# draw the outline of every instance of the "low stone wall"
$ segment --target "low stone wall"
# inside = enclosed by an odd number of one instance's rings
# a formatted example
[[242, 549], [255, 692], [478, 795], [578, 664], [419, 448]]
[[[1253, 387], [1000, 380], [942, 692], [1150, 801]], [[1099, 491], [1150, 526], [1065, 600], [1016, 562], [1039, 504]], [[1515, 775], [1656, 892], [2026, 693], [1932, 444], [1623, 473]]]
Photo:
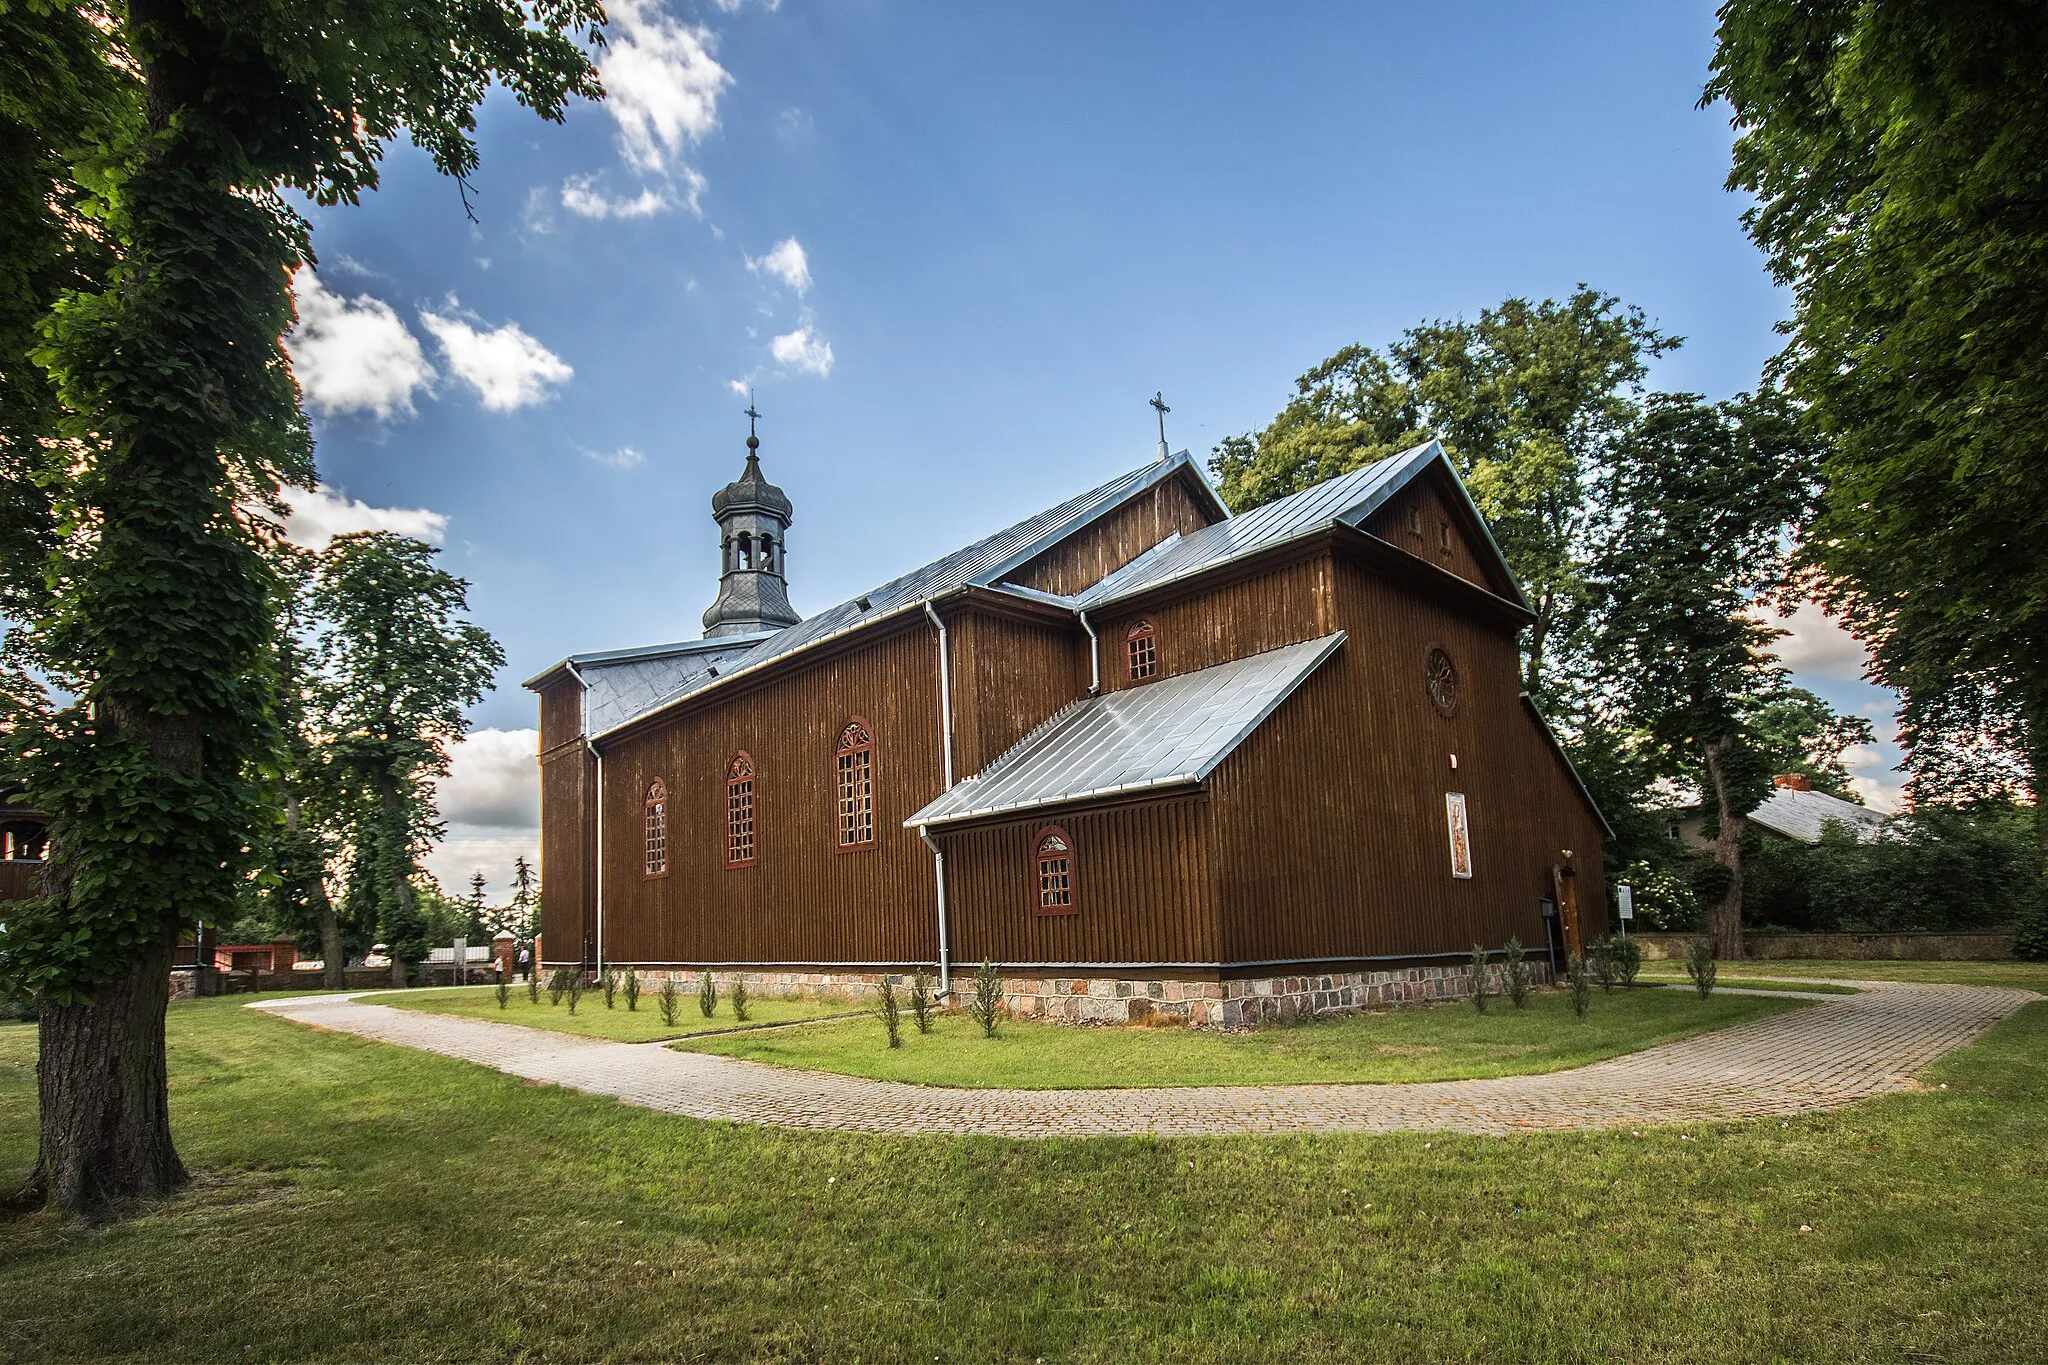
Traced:
[[[1866, 959], [1963, 961], [2011, 959], [2013, 952], [2013, 932], [1809, 933], [1749, 933], [1743, 938], [1748, 958], [1763, 960], [1835, 960]], [[1629, 935], [1641, 945], [1645, 959], [1682, 958], [1688, 954], [1689, 934], [1642, 933]]]
[[[1002, 1000], [1011, 1017], [1067, 1024], [1123, 1024], [1176, 1019], [1197, 1027], [1237, 1028], [1359, 1010], [1469, 998], [1473, 990], [1470, 964], [1446, 965], [1211, 980], [1150, 976], [1047, 977], [1005, 974]], [[884, 974], [772, 971], [745, 971], [748, 993], [760, 997], [825, 995], [842, 997], [855, 1004], [870, 1004]], [[643, 974], [650, 990], [672, 976], [680, 988], [695, 991], [701, 969], [653, 969]], [[955, 971], [950, 1008], [963, 1009], [973, 992], [972, 970]], [[1550, 983], [1548, 961], [1532, 958], [1526, 962], [1534, 985]], [[1504, 992], [1505, 967], [1497, 964], [1489, 971], [1490, 991]], [[721, 994], [729, 994], [735, 971], [713, 971]], [[887, 975], [901, 988], [911, 981], [911, 973], [892, 972]]]

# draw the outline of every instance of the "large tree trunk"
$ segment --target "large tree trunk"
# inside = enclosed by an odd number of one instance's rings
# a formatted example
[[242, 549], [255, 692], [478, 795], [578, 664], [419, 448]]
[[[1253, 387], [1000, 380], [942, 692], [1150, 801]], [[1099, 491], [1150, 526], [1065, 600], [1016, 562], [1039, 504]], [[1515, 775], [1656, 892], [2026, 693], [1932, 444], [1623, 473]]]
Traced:
[[324, 869], [313, 876], [308, 892], [322, 948], [323, 960], [323, 987], [340, 991], [346, 987], [346, 957], [339, 922], [327, 890], [325, 874]]
[[37, 1164], [20, 1196], [25, 1207], [48, 1205], [73, 1214], [103, 1215], [120, 1199], [164, 1199], [184, 1184], [186, 1175], [173, 1144], [168, 1113], [165, 1019], [174, 944], [167, 938], [150, 947], [118, 977], [100, 987], [87, 1004], [40, 1006], [38, 1077], [40, 1140]]
[[1717, 959], [1740, 960], [1746, 957], [1742, 921], [1744, 870], [1742, 842], [1748, 823], [1745, 815], [1733, 809], [1723, 761], [1734, 740], [1723, 738], [1703, 744], [1711, 797], [1716, 804], [1720, 827], [1714, 849], [1716, 861], [1730, 872], [1727, 888], [1718, 901], [1708, 907], [1708, 928]]

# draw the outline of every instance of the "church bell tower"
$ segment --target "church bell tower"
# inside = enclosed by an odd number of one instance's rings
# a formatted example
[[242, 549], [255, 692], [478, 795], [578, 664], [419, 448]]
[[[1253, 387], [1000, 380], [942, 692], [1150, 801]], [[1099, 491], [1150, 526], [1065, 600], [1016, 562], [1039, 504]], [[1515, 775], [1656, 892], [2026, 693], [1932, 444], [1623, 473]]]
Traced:
[[798, 623], [801, 619], [788, 602], [785, 577], [786, 533], [794, 510], [783, 490], [764, 479], [758, 459], [759, 441], [753, 426], [759, 415], [750, 402], [746, 465], [740, 477], [712, 497], [712, 514], [721, 531], [722, 564], [719, 596], [703, 616], [706, 637], [736, 636], [778, 630]]

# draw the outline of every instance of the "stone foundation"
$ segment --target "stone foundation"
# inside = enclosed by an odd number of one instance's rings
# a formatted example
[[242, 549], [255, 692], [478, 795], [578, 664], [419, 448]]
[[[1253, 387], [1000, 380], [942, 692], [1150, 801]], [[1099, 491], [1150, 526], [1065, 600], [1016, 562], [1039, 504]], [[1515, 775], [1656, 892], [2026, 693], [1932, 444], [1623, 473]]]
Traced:
[[[1241, 1028], [1363, 1010], [1470, 998], [1473, 979], [1469, 962], [1459, 964], [1208, 980], [1145, 976], [1003, 976], [1003, 1002], [1011, 1017], [1066, 1024], [1184, 1023], [1194, 1027]], [[744, 975], [750, 995], [757, 997], [840, 996], [855, 1004], [871, 1004], [884, 972], [772, 971], [713, 970], [721, 995], [729, 994], [733, 976]], [[662, 979], [672, 977], [680, 988], [694, 991], [702, 969], [644, 969], [645, 989], [658, 989]], [[971, 966], [955, 971], [950, 1008], [964, 1009], [974, 990]], [[1549, 962], [1532, 956], [1526, 963], [1533, 985], [1550, 985]], [[1505, 967], [1496, 963], [1489, 971], [1489, 991], [1504, 994]], [[913, 972], [886, 972], [901, 990], [909, 986]]]

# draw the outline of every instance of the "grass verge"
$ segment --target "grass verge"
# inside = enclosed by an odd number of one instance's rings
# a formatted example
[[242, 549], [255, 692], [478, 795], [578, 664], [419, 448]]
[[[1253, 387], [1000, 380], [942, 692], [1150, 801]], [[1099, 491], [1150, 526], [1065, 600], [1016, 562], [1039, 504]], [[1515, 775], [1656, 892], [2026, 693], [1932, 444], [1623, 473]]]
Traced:
[[[1966, 985], [2016, 987], [2048, 994], [2048, 963], [2008, 961], [1967, 961], [1764, 959], [1751, 959], [1739, 962], [1721, 962], [1719, 970], [1722, 977], [1744, 974], [1761, 977], [1810, 978], [1941, 983]], [[1643, 978], [1685, 979], [1683, 962], [1668, 959], [1646, 961], [1641, 969]]]
[[[1036, 1142], [802, 1133], [682, 1120], [244, 1011], [239, 1000], [182, 1003], [171, 1010], [172, 1109], [183, 1156], [204, 1178], [197, 1191], [125, 1224], [89, 1233], [41, 1216], [0, 1226], [0, 1326], [10, 1362], [206, 1360], [566, 1361], [607, 1359], [1193, 1361], [1934, 1359], [1987, 1363], [2048, 1357], [2048, 1011], [2037, 1004], [1935, 1067], [1925, 1089], [1810, 1118], [1626, 1132], [1488, 1138], [1421, 1135]], [[33, 1029], [0, 1025], [0, 1181], [26, 1171], [34, 1152]]]
[[1413, 1007], [1239, 1033], [1135, 1027], [1080, 1028], [1029, 1022], [1006, 1022], [993, 1040], [958, 1014], [941, 1019], [929, 1036], [905, 1022], [902, 1048], [890, 1049], [878, 1018], [859, 1018], [770, 1033], [729, 1035], [679, 1043], [676, 1047], [786, 1066], [931, 1085], [1037, 1089], [1466, 1079], [1563, 1069], [1797, 1007], [1797, 1002], [1727, 995], [1704, 1001], [1664, 990], [1597, 993], [1586, 1018], [1576, 1018], [1562, 992], [1538, 992], [1521, 1011], [1500, 1000], [1480, 1015], [1467, 1002]]
[[[616, 995], [614, 1008], [606, 1009], [600, 992], [586, 990], [575, 1013], [570, 1012], [566, 995], [560, 1005], [551, 1005], [545, 988], [537, 1005], [529, 1000], [523, 984], [514, 988], [505, 1010], [498, 1007], [495, 987], [460, 987], [370, 996], [364, 1002], [416, 1011], [461, 1016], [627, 1042], [644, 1042], [742, 1026], [732, 1013], [730, 1001], [722, 996], [712, 1017], [701, 1015], [694, 988], [684, 995], [675, 1025], [664, 1025], [653, 992], [642, 993], [637, 1010], [628, 1010], [623, 993]], [[749, 1000], [749, 1024], [781, 1023], [826, 1016], [860, 1008], [857, 1003], [835, 998], [756, 998]]]
[[[1861, 993], [1857, 987], [1820, 981], [1793, 981], [1717, 976], [1715, 987], [1772, 992], [1794, 992], [1829, 995], [1852, 995]], [[1681, 969], [1677, 974], [1665, 973], [1644, 973], [1637, 981], [1692, 986], [1690, 980]]]

